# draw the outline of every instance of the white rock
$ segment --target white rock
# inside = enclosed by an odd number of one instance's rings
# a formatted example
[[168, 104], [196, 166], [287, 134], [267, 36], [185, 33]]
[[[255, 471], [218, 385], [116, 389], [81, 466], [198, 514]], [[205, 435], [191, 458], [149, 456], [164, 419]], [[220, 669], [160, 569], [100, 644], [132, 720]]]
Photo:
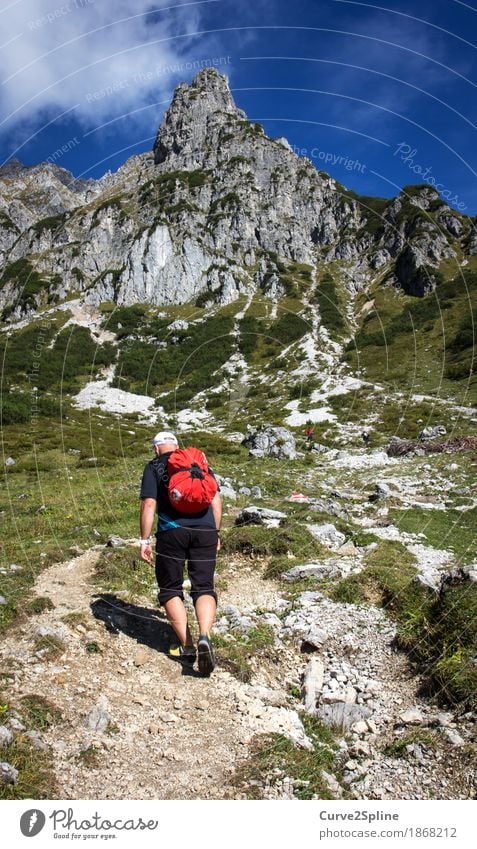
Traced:
[[358, 720], [357, 722], [353, 723], [352, 727], [351, 725], [351, 730], [359, 734], [363, 734], [367, 732], [368, 730], [368, 725], [366, 721], [362, 720]]
[[313, 657], [307, 665], [304, 675], [303, 686], [304, 709], [309, 713], [315, 713], [317, 699], [323, 687], [324, 671], [324, 664], [319, 658]]
[[5, 726], [0, 726], [0, 748], [6, 748], [10, 746], [13, 741], [13, 734], [11, 730]]
[[7, 784], [14, 784], [17, 782], [19, 773], [17, 769], [8, 763], [6, 762], [0, 762], [0, 783]]
[[453, 745], [458, 747], [463, 746], [465, 742], [461, 735], [455, 730], [447, 727], [443, 727], [442, 732], [446, 737]]
[[419, 725], [424, 721], [422, 713], [417, 709], [410, 709], [399, 714], [399, 721], [404, 724], [409, 725]]
[[335, 526], [331, 523], [324, 523], [322, 524], [317, 524], [307, 525], [307, 527], [310, 532], [319, 542], [328, 547], [333, 548], [339, 548], [344, 543], [346, 538], [344, 534], [337, 530]]

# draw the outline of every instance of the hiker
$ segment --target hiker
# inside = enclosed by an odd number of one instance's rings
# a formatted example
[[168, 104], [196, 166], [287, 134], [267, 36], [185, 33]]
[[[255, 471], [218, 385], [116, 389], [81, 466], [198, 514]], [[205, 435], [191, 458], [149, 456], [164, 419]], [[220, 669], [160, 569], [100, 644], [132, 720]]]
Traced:
[[305, 431], [305, 433], [306, 439], [308, 443], [313, 442], [314, 432], [313, 428], [310, 423], [307, 427]]
[[[188, 560], [188, 572], [191, 583], [191, 593], [199, 628], [197, 648], [199, 673], [209, 675], [215, 667], [215, 656], [210, 634], [216, 616], [217, 596], [214, 590], [214, 575], [217, 551], [220, 547], [219, 531], [222, 513], [222, 503], [215, 477], [209, 468], [204, 454], [193, 447], [180, 452], [176, 436], [170, 432], [158, 432], [152, 442], [155, 458], [146, 465], [143, 473], [140, 495], [141, 500], [140, 521], [140, 555], [142, 560], [152, 564], [153, 556], [150, 538], [156, 509], [158, 514], [158, 525], [156, 537], [156, 576], [159, 588], [159, 603], [164, 606], [168, 620], [178, 639], [178, 644], [170, 647], [169, 656], [193, 665], [197, 656], [189, 627], [182, 588], [185, 561]], [[173, 496], [177, 507], [170, 502]]]
[[365, 446], [368, 446], [370, 437], [369, 438], [369, 434], [367, 431], [363, 431], [361, 435], [362, 438]]

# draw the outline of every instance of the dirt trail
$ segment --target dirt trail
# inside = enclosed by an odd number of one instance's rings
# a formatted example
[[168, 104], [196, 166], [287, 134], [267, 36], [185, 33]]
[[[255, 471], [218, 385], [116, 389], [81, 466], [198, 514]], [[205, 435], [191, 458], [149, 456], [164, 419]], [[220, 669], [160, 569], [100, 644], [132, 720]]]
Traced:
[[[63, 719], [42, 734], [52, 750], [59, 798], [70, 799], [155, 799], [240, 798], [230, 778], [247, 755], [249, 742], [258, 733], [280, 732], [301, 743], [307, 743], [288, 684], [299, 681], [310, 658], [300, 653], [298, 639], [286, 640], [279, 624], [274, 645], [264, 664], [252, 657], [253, 681], [246, 685], [218, 666], [209, 680], [169, 659], [165, 653], [170, 637], [169, 626], [148, 597], [130, 606], [114, 596], [100, 596], [90, 580], [100, 551], [92, 549], [71, 560], [53, 566], [40, 575], [35, 586], [36, 595], [49, 597], [55, 606], [11, 631], [1, 646], [1, 655], [16, 675], [11, 687], [12, 702], [29, 693], [43, 696], [59, 708]], [[376, 708], [374, 733], [356, 739], [347, 756], [363, 761], [368, 775], [365, 798], [470, 798], [457, 765], [442, 747], [437, 759], [425, 757], [408, 768], [405, 762], [386, 759], [380, 754], [399, 711], [418, 705], [418, 680], [411, 675], [404, 657], [391, 653], [391, 629], [380, 621], [383, 612], [369, 613], [350, 605], [336, 605], [320, 597], [321, 624], [330, 634], [321, 655], [330, 670], [347, 655], [352, 630], [363, 643], [362, 662], [369, 665], [371, 655], [380, 694]], [[256, 566], [230, 562], [224, 574], [226, 587], [220, 594], [221, 607], [231, 604], [246, 616], [256, 610], [277, 611], [284, 601], [275, 583], [261, 580]], [[33, 641], [43, 633], [57, 635], [67, 648], [59, 657], [47, 660], [36, 655]], [[268, 798], [281, 798], [285, 793], [275, 787], [267, 790]], [[308, 615], [306, 606], [298, 610], [298, 616]], [[352, 662], [359, 668], [359, 649]]]
[[[218, 667], [210, 679], [204, 679], [194, 671], [185, 673], [182, 666], [148, 644], [148, 629], [141, 635], [147, 645], [142, 645], [125, 633], [112, 634], [90, 612], [94, 593], [89, 580], [99, 555], [98, 551], [90, 550], [75, 559], [53, 566], [41, 574], [35, 585], [37, 596], [49, 596], [56, 608], [33, 618], [28, 626], [11, 633], [2, 645], [2, 656], [15, 659], [15, 695], [33, 693], [44, 696], [61, 709], [63, 722], [42, 735], [53, 749], [56, 775], [61, 798], [172, 798], [222, 798], [230, 793], [230, 776], [246, 751], [246, 743], [257, 730], [257, 722], [247, 723], [247, 715], [240, 711], [242, 691], [247, 687]], [[33, 642], [40, 627], [58, 634], [68, 648], [62, 656], [50, 662], [40, 662], [33, 655]], [[150, 631], [159, 632], [159, 647], [168, 643], [168, 629], [163, 618], [146, 602], [143, 609], [136, 605], [131, 617], [149, 619]], [[86, 728], [85, 720], [96, 706], [110, 716], [110, 731], [105, 733]], [[87, 625], [63, 623], [62, 616], [83, 612]], [[253, 601], [255, 581], [244, 582], [248, 601]], [[88, 653], [87, 643], [97, 643], [102, 653]], [[243, 602], [233, 589], [234, 604]]]

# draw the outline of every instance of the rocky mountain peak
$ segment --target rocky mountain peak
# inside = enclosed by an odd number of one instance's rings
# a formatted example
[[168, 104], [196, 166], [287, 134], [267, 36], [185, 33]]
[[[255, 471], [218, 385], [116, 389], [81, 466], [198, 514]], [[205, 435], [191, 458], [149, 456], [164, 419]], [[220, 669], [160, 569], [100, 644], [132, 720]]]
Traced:
[[221, 130], [227, 125], [246, 118], [245, 113], [235, 105], [229, 87], [227, 77], [219, 73], [213, 68], [205, 68], [199, 72], [190, 84], [182, 83], [177, 86], [171, 105], [165, 114], [163, 122], [159, 129], [153, 149], [156, 165], [166, 161], [172, 164], [180, 158], [181, 166], [186, 168], [200, 166], [204, 157], [204, 144], [207, 140], [211, 147], [217, 140]]
[[429, 209], [430, 206], [435, 204], [440, 201], [440, 196], [437, 190], [433, 187], [427, 184], [417, 184], [403, 187], [399, 194], [400, 204], [408, 202], [423, 209]]

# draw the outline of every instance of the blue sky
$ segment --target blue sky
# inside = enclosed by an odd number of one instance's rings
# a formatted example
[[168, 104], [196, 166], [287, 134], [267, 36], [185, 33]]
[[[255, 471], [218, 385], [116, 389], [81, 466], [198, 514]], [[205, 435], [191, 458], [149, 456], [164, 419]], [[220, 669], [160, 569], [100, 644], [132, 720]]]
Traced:
[[477, 214], [476, 60], [477, 7], [459, 0], [431, 0], [420, 2], [382, 0], [383, 5], [347, 0], [207, 0], [186, 3], [169, 0], [2, 0], [0, 7], [0, 164], [15, 156], [28, 165], [51, 158], [78, 176], [99, 177], [109, 169], [115, 171], [129, 155], [151, 148], [158, 125], [178, 82], [194, 77], [193, 64], [216, 59], [228, 77], [236, 103], [272, 137], [285, 135], [296, 150], [348, 187], [364, 195], [394, 196], [404, 184], [434, 181], [445, 200], [470, 216]]

